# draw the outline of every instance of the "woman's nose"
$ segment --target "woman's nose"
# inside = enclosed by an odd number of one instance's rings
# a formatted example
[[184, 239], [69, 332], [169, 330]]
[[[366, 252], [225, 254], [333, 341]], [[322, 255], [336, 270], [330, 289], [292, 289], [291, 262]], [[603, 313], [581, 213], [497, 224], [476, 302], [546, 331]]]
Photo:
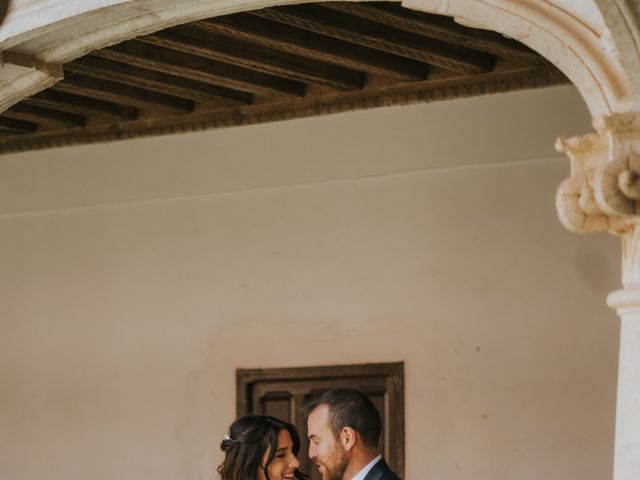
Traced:
[[300, 466], [300, 463], [295, 455], [292, 455], [291, 458], [290, 462], [290, 466], [296, 469]]

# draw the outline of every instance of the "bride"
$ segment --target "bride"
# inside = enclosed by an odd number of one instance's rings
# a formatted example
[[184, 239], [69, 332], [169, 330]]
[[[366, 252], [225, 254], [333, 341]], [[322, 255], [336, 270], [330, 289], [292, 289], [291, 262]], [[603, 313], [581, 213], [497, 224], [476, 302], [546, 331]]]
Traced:
[[300, 448], [300, 438], [294, 426], [270, 416], [256, 415], [246, 415], [233, 422], [220, 445], [225, 457], [217, 470], [222, 480], [295, 480], [306, 480], [307, 476], [298, 471], [299, 463], [296, 457]]

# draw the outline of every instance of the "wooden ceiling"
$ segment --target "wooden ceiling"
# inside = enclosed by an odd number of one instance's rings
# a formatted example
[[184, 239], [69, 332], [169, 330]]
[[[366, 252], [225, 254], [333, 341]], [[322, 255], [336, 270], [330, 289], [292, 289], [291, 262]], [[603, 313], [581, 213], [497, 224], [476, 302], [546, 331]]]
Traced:
[[331, 2], [262, 9], [188, 23], [92, 52], [64, 66], [65, 79], [50, 88], [24, 100], [0, 114], [0, 153], [273, 121], [363, 108], [437, 100], [569, 83], [567, 79], [545, 59], [523, 45], [493, 32], [458, 25], [451, 18], [410, 11], [393, 2]]

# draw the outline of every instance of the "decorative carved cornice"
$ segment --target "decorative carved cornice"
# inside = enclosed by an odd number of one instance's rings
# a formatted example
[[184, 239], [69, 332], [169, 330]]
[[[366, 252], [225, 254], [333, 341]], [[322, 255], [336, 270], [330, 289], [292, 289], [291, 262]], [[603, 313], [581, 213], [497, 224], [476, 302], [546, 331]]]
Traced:
[[197, 112], [174, 116], [149, 118], [120, 123], [118, 129], [114, 124], [86, 126], [68, 130], [63, 133], [54, 131], [15, 136], [0, 140], [0, 153], [7, 153], [150, 136], [189, 132], [307, 117], [356, 110], [469, 97], [478, 95], [552, 86], [569, 83], [565, 76], [553, 67], [545, 66], [504, 73], [490, 73], [467, 78], [459, 82], [452, 82], [448, 79], [424, 81], [398, 87], [388, 87], [381, 89], [342, 93], [314, 98], [305, 98], [293, 101], [283, 101], [278, 104], [250, 105], [230, 109], [206, 112]]

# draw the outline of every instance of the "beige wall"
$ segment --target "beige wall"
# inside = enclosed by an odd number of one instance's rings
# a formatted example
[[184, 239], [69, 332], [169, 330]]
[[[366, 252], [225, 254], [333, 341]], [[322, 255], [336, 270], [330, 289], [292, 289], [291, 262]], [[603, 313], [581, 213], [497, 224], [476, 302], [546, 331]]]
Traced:
[[216, 446], [234, 414], [234, 368], [395, 361], [406, 361], [407, 478], [506, 480], [611, 479], [618, 325], [615, 314], [605, 306], [605, 295], [619, 286], [618, 242], [607, 236], [575, 236], [560, 228], [553, 207], [555, 188], [568, 174], [568, 162], [552, 150], [555, 135], [589, 132], [586, 109], [570, 87], [433, 104], [386, 109], [188, 135], [55, 150], [0, 157], [0, 473], [1, 479], [213, 479], [219, 457]]

